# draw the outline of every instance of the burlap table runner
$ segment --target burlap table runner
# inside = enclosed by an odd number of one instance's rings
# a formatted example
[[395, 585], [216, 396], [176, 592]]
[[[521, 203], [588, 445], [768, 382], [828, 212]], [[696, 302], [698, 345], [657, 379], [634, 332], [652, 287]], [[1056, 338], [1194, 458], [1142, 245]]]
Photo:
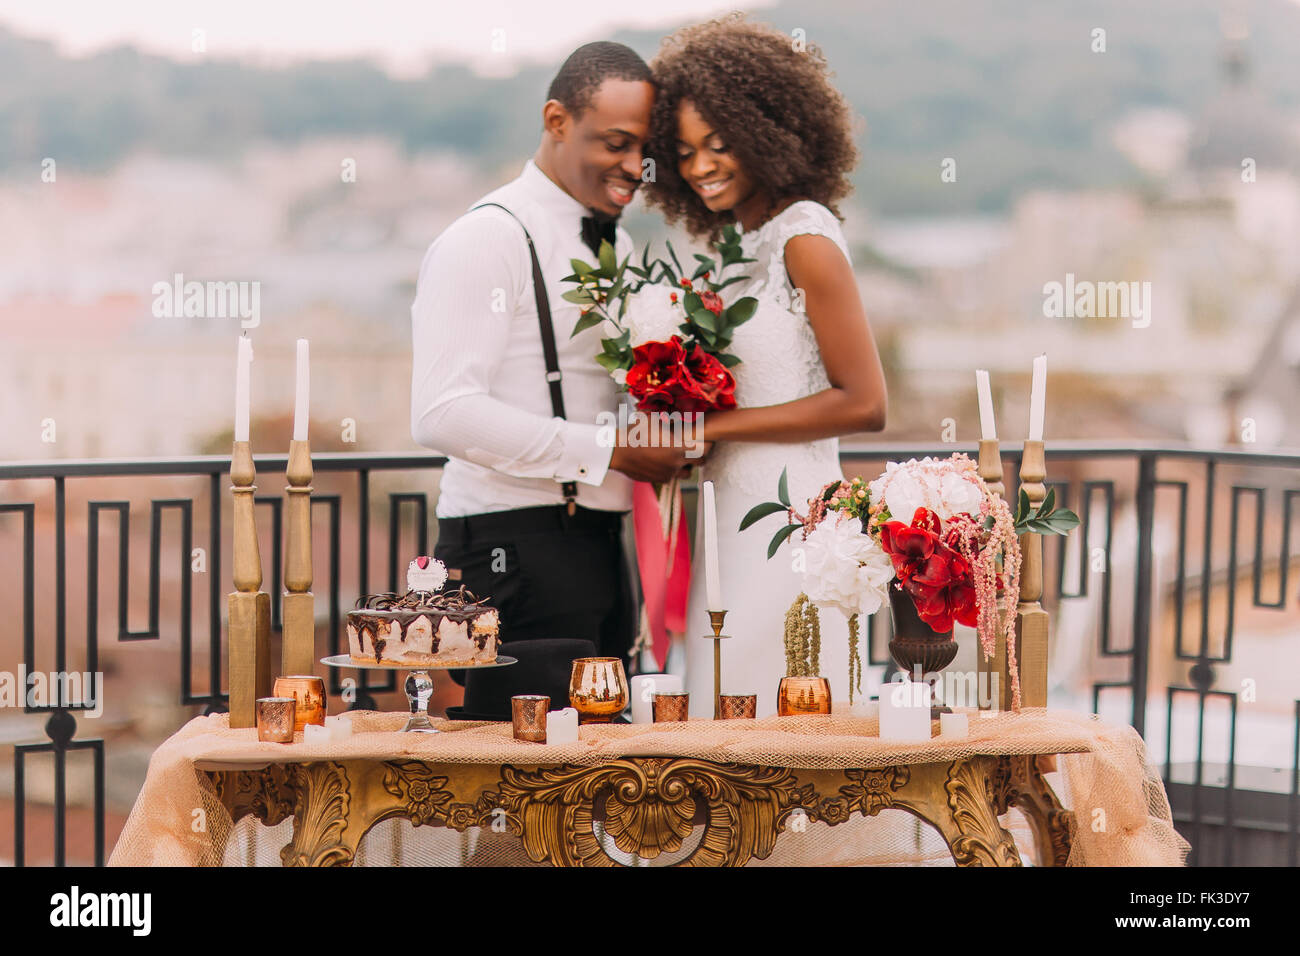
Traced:
[[975, 755], [1061, 754], [1057, 797], [1078, 816], [1078, 831], [1069, 861], [1071, 865], [1181, 865], [1190, 847], [1173, 829], [1168, 801], [1161, 780], [1147, 764], [1144, 742], [1132, 727], [1104, 723], [1094, 716], [1055, 710], [1027, 709], [1018, 714], [969, 712], [970, 735], [961, 739], [934, 738], [913, 744], [879, 739], [877, 718], [842, 714], [814, 717], [774, 717], [749, 721], [697, 720], [674, 724], [582, 726], [578, 743], [560, 747], [514, 741], [509, 723], [434, 721], [441, 734], [397, 734], [408, 717], [403, 713], [353, 712], [354, 735], [339, 742], [278, 744], [258, 742], [255, 729], [229, 729], [226, 714], [195, 718], [160, 746], [153, 755], [143, 787], [110, 860], [110, 865], [217, 865], [231, 823], [200, 769], [253, 768], [269, 763], [353, 759], [414, 759], [445, 763], [594, 765], [625, 756], [693, 757], [712, 761], [806, 769], [866, 768], [943, 761]]

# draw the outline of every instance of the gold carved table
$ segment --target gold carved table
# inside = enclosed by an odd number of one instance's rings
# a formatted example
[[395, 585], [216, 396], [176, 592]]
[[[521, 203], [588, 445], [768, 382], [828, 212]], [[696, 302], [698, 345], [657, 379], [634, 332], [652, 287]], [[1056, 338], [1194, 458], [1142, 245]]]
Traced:
[[534, 765], [436, 762], [408, 759], [345, 759], [269, 764], [258, 769], [203, 769], [232, 820], [252, 815], [268, 826], [293, 818], [293, 839], [280, 853], [284, 866], [350, 866], [363, 835], [380, 821], [402, 816], [416, 826], [440, 826], [462, 831], [478, 826], [515, 834], [530, 861], [568, 866], [615, 866], [595, 830], [597, 821], [618, 849], [649, 860], [681, 849], [696, 826], [705, 828], [695, 848], [676, 866], [740, 866], [754, 859], [766, 859], [796, 814], [831, 825], [889, 810], [905, 810], [936, 828], [958, 866], [1019, 866], [1020, 850], [997, 818], [1015, 806], [1027, 816], [1042, 864], [1065, 865], [1075, 828], [1074, 814], [1064, 809], [1044, 778], [1038, 755], [974, 755], [959, 758], [862, 769], [813, 770], [712, 761], [680, 756], [625, 756], [595, 765]]

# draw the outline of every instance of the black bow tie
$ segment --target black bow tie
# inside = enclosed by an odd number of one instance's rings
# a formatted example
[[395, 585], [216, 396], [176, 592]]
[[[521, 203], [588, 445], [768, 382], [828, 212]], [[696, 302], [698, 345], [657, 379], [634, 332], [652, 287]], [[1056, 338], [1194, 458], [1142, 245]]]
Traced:
[[607, 240], [612, 246], [616, 246], [616, 228], [617, 218], [599, 214], [582, 217], [582, 238], [584, 242], [591, 250], [594, 255], [598, 255], [602, 239]]

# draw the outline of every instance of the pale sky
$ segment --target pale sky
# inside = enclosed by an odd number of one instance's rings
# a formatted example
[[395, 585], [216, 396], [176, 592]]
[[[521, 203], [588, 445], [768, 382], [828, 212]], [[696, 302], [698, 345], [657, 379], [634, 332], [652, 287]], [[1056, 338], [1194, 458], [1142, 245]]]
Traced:
[[202, 57], [191, 50], [193, 31], [202, 29], [208, 57], [243, 57], [259, 63], [276, 64], [299, 59], [369, 56], [398, 74], [421, 73], [434, 59], [468, 61], [483, 72], [511, 72], [517, 60], [554, 60], [583, 42], [608, 36], [617, 28], [669, 28], [687, 20], [700, 20], [738, 7], [755, 12], [772, 5], [775, 0], [656, 0], [652, 3], [573, 0], [369, 0], [345, 4], [322, 3], [315, 0], [87, 0], [0, 0], [0, 23], [17, 33], [52, 40], [68, 55], [82, 55], [122, 43], [184, 61]]

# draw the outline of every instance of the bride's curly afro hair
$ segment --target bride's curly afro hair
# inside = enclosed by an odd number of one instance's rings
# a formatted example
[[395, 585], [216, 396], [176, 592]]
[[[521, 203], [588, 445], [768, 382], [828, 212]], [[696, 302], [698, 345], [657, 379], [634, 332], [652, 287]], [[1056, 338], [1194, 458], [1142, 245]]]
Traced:
[[650, 204], [659, 208], [669, 223], [683, 222], [691, 235], [717, 237], [725, 224], [735, 221], [731, 213], [712, 213], [679, 174], [677, 150], [679, 104], [689, 99], [704, 118], [718, 131], [742, 167], [770, 192], [775, 203], [787, 198], [815, 200], [840, 215], [836, 203], [852, 190], [848, 175], [859, 158], [852, 137], [853, 118], [845, 98], [831, 85], [825, 57], [813, 44], [797, 50], [795, 39], [769, 26], [746, 21], [741, 13], [683, 28], [667, 38], [651, 65], [658, 87], [645, 154], [654, 159], [655, 179], [644, 186]]

